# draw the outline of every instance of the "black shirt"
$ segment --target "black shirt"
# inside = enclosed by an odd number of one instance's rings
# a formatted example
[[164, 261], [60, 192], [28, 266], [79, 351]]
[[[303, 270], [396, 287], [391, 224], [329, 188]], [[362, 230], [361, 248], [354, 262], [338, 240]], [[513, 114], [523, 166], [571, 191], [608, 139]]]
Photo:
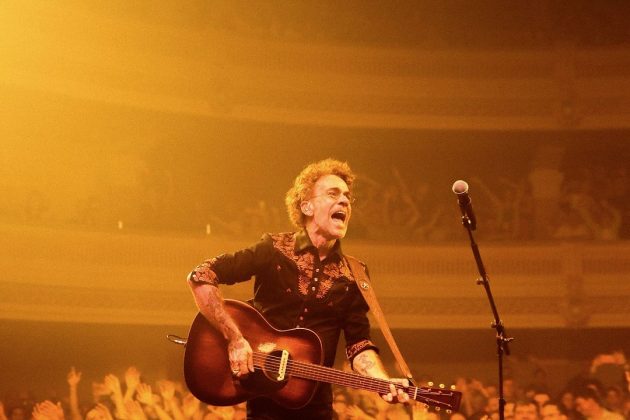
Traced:
[[[331, 252], [325, 259], [320, 261], [318, 252], [305, 230], [295, 233], [265, 234], [259, 243], [231, 254], [223, 254], [207, 262], [221, 284], [231, 284], [248, 280], [255, 275], [253, 304], [275, 328], [282, 329], [304, 327], [315, 331], [321, 339], [324, 352], [324, 365], [329, 366], [333, 365], [340, 332], [343, 331], [346, 343], [346, 354], [350, 361], [359, 353], [369, 348], [377, 349], [370, 340], [370, 327], [367, 315], [368, 307], [355, 282], [355, 278], [342, 252], [340, 241], [336, 242]], [[309, 413], [320, 418], [332, 417], [332, 397], [329, 384], [321, 384], [311, 402], [304, 409], [287, 411], [277, 406], [270, 399], [260, 398], [248, 402], [248, 414], [255, 418], [288, 418], [292, 417], [309, 418]], [[276, 413], [271, 417], [261, 415]]]

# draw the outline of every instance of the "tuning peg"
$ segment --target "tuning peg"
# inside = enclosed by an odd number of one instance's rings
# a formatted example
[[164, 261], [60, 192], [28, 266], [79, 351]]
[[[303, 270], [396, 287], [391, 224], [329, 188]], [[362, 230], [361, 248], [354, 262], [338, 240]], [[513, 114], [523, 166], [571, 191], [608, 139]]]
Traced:
[[434, 382], [430, 381], [428, 383], [427, 381], [427, 385], [430, 387], [433, 387], [434, 386]]
[[450, 388], [452, 390], [456, 390], [456, 386], [455, 385], [451, 385]]
[[437, 412], [441, 411], [441, 409], [438, 405], [436, 408], [435, 406], [435, 411]]
[[448, 409], [444, 411], [448, 414], [451, 414], [452, 412], [452, 410]]
[[439, 388], [442, 389], [446, 388], [445, 387], [445, 385], [443, 384], [439, 384]]

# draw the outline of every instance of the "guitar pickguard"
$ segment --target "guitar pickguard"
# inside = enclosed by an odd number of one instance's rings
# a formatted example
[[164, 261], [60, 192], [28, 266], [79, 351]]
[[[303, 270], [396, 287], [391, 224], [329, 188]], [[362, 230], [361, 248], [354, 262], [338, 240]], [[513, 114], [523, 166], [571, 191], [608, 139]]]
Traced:
[[257, 348], [260, 352], [265, 353], [270, 353], [275, 350], [277, 346], [276, 343], [268, 342], [264, 343], [260, 343]]

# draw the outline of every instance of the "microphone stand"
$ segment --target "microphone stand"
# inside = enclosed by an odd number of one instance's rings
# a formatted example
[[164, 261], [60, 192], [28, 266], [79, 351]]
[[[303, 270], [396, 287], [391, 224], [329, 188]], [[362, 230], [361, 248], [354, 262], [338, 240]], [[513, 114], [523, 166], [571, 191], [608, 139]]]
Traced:
[[462, 208], [462, 224], [467, 231], [470, 241], [472, 251], [477, 265], [480, 276], [475, 283], [484, 287], [494, 319], [490, 327], [496, 329], [496, 339], [498, 360], [499, 390], [499, 419], [504, 420], [504, 416], [505, 402], [503, 386], [503, 355], [510, 355], [508, 343], [515, 339], [512, 337], [507, 337], [505, 329], [497, 310], [490, 287], [489, 280], [476, 242], [472, 233], [475, 227], [466, 213]]

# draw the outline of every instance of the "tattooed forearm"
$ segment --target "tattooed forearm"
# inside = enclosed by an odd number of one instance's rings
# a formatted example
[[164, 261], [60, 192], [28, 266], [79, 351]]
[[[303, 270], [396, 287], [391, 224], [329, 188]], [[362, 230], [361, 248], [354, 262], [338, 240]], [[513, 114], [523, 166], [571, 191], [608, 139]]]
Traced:
[[353, 359], [353, 367], [356, 372], [366, 376], [369, 376], [387, 379], [388, 376], [378, 355], [374, 350], [367, 350], [362, 352]]
[[212, 325], [225, 337], [228, 342], [228, 362], [233, 375], [237, 376], [244, 375], [254, 371], [253, 357], [253, 353], [250, 345], [243, 336], [236, 323], [225, 309], [223, 297], [217, 284], [213, 284], [212, 280], [216, 280], [216, 275], [211, 269], [206, 274], [210, 281], [199, 281], [189, 276], [188, 282], [199, 310], [208, 321]]
[[363, 352], [357, 356], [354, 360], [354, 368], [360, 373], [364, 373], [374, 367], [375, 362], [369, 358], [367, 352]]
[[216, 282], [216, 274], [210, 270], [204, 273], [204, 278], [212, 281], [200, 281], [198, 276], [193, 275], [198, 271], [193, 271], [189, 277], [188, 282], [199, 310], [209, 322], [223, 334], [226, 339], [231, 340], [235, 340], [241, 338], [242, 336], [236, 324], [225, 310], [223, 302], [223, 298]]
[[231, 340], [237, 339], [241, 337], [240, 331], [234, 321], [225, 310], [223, 303], [223, 297], [218, 287], [210, 286], [208, 288], [207, 298], [204, 307], [199, 307], [201, 311], [212, 324], [222, 332], [225, 338]]

